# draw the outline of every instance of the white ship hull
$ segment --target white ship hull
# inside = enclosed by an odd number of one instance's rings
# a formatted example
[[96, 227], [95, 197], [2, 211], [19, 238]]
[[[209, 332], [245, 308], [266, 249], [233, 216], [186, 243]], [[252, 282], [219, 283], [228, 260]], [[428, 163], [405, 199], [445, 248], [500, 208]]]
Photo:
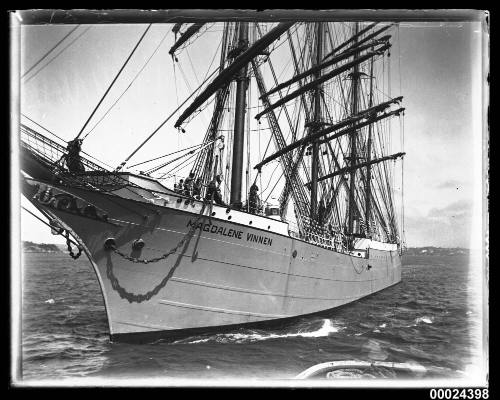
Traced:
[[[347, 254], [303, 241], [288, 234], [287, 224], [268, 218], [215, 206], [207, 206], [200, 215], [204, 203], [190, 201], [173, 194], [156, 197], [155, 204], [136, 193], [128, 193], [129, 198], [77, 188], [54, 188], [55, 193], [64, 191], [76, 196], [79, 206], [91, 204], [108, 215], [107, 222], [44, 204], [33, 198], [37, 181], [28, 180], [25, 193], [35, 206], [59, 221], [76, 238], [92, 263], [102, 291], [108, 319], [110, 336], [114, 340], [146, 340], [178, 333], [197, 328], [205, 329], [289, 318], [335, 308], [372, 294], [401, 281], [401, 263], [397, 248], [386, 249], [383, 244], [374, 242], [368, 250]], [[119, 251], [136, 258], [149, 259], [160, 256], [177, 246], [200, 216], [195, 232], [176, 252], [164, 260], [146, 264], [132, 262], [103, 247], [106, 239], [113, 238]], [[153, 290], [154, 294], [139, 303], [128, 293], [143, 294]], [[132, 243], [139, 238], [146, 244], [142, 250], [132, 250]], [[123, 290], [113, 288], [111, 276], [115, 276]]]

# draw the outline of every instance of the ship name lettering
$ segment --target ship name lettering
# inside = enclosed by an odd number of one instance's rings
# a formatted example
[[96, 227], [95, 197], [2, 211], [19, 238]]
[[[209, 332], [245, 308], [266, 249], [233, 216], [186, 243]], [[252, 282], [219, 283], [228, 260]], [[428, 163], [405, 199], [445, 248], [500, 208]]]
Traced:
[[247, 241], [253, 242], [266, 245], [272, 246], [272, 239], [269, 238], [264, 236], [256, 235], [251, 233], [247, 233]]
[[[204, 232], [208, 232], [218, 234], [229, 237], [234, 237], [241, 240], [243, 232], [232, 229], [232, 228], [228, 229], [228, 228], [215, 225], [208, 223], [203, 224], [201, 222], [197, 224], [195, 229], [203, 230]], [[190, 219], [187, 224], [188, 227], [193, 226], [194, 222]]]

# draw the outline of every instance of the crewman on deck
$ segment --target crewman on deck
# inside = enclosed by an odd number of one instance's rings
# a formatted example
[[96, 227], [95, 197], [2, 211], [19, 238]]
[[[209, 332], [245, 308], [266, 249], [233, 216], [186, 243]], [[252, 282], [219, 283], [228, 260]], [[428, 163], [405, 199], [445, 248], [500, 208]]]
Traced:
[[326, 210], [326, 208], [323, 202], [324, 201], [321, 201], [318, 208], [318, 223], [321, 227], [322, 226], [324, 225], [324, 221]]
[[180, 194], [183, 194], [184, 182], [183, 178], [182, 180], [181, 178], [180, 180], [176, 187], [176, 192]]
[[189, 176], [186, 179], [184, 183], [184, 194], [187, 196], [192, 196], [193, 192], [194, 176], [195, 176], [194, 172], [190, 172]]
[[255, 183], [250, 187], [249, 202], [249, 212], [253, 214], [256, 214], [261, 208], [261, 201], [257, 193], [259, 189], [258, 188], [256, 184]]
[[206, 197], [207, 200], [212, 200], [212, 196], [216, 204], [221, 205], [225, 205], [222, 199], [221, 191], [220, 187], [222, 180], [221, 176], [217, 175], [216, 179], [211, 181], [208, 187]]
[[202, 186], [202, 180], [199, 176], [195, 181], [193, 185], [193, 196], [198, 199], [200, 199]]

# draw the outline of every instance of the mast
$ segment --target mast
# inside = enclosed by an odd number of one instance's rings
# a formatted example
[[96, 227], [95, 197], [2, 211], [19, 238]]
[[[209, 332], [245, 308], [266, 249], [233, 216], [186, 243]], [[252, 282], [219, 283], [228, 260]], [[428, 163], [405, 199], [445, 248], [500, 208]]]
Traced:
[[[354, 201], [355, 203], [355, 187], [356, 169], [352, 169], [350, 173], [349, 188], [348, 215], [348, 233], [353, 234], [353, 226], [355, 210]], [[358, 64], [355, 64], [353, 68], [352, 77], [352, 98], [351, 115], [356, 115], [358, 111], [358, 90], [359, 68]], [[350, 153], [349, 160], [352, 167], [356, 162], [356, 137], [357, 133], [354, 129], [350, 135]], [[359, 31], [359, 23], [355, 22], [355, 36], [354, 47], [356, 47], [358, 40], [357, 35]], [[354, 53], [354, 60], [358, 59], [358, 54]]]
[[[365, 200], [366, 198], [365, 211], [366, 227], [369, 237], [371, 237], [371, 226], [370, 222], [371, 206], [371, 158], [372, 136], [372, 124], [370, 124], [368, 128], [367, 151], [366, 161], [368, 162], [367, 168], [366, 177]], [[372, 58], [370, 66], [370, 83], [369, 108], [372, 107], [373, 101], [373, 69], [374, 59]]]
[[[241, 206], [241, 195], [242, 183], [243, 163], [244, 141], [245, 116], [247, 84], [247, 77], [248, 63], [245, 63], [244, 67], [240, 70], [236, 76], [236, 80], [237, 84], [236, 93], [235, 116], [233, 141], [232, 160], [231, 190], [230, 199], [230, 205], [237, 207]], [[248, 48], [248, 22], [239, 22], [239, 32], [238, 47], [243, 51]]]
[[[311, 204], [310, 217], [312, 220], [316, 219], [317, 213], [317, 185], [319, 166], [319, 145], [316, 139], [312, 144], [311, 176]], [[311, 129], [314, 131], [319, 129], [321, 116], [321, 85], [315, 86], [314, 95], [314, 123]], [[323, 24], [319, 21], [316, 26], [316, 56], [315, 65], [319, 65], [322, 61], [323, 35]], [[321, 69], [314, 73], [314, 79], [319, 79], [321, 76]]]
[[[398, 158], [402, 157], [407, 153], [403, 152], [400, 152], [372, 160], [368, 163], [369, 162], [364, 162], [354, 165], [347, 167], [342, 168], [335, 171], [331, 173], [318, 178], [318, 182], [337, 176], [363, 168], [371, 164], [371, 165], [380, 163], [386, 161], [391, 160], [395, 160]], [[308, 186], [312, 183], [311, 182], [304, 184]], [[356, 211], [356, 203], [353, 203], [355, 208]]]

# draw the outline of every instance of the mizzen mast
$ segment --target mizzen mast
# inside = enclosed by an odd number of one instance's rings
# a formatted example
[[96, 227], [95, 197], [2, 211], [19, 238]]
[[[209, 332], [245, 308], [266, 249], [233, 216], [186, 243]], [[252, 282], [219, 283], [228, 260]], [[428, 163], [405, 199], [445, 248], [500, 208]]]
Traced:
[[[312, 144], [311, 175], [311, 203], [310, 216], [311, 220], [315, 220], [317, 216], [317, 201], [318, 195], [317, 195], [319, 164], [319, 145], [316, 139]], [[312, 127], [310, 128], [313, 132], [319, 129], [321, 122], [321, 85], [317, 85], [314, 90], [314, 100], [313, 104], [314, 116]], [[319, 21], [316, 25], [316, 57], [315, 64], [317, 65], [321, 64], [323, 48], [323, 24]], [[321, 77], [321, 70], [318, 70], [314, 75], [315, 81]]]
[[[368, 128], [367, 148], [366, 152], [367, 168], [366, 176], [365, 193], [365, 209], [366, 231], [368, 236], [371, 237], [371, 164], [372, 142], [372, 124], [370, 124]], [[374, 60], [372, 57], [370, 65], [370, 79], [369, 108], [373, 106], [373, 70]]]
[[[350, 234], [354, 233], [353, 229], [355, 214], [355, 188], [356, 170], [354, 167], [350, 172], [349, 187], [348, 210], [348, 233]], [[359, 65], [355, 64], [351, 75], [352, 83], [352, 96], [351, 115], [356, 115], [358, 111], [358, 102], [359, 80]], [[350, 153], [349, 160], [351, 166], [354, 166], [356, 162], [356, 138], [357, 134], [356, 130], [353, 130], [350, 135]], [[357, 37], [359, 30], [359, 22], [355, 23], [354, 47], [356, 47], [358, 39]], [[354, 60], [358, 59], [357, 52], [354, 55]]]

